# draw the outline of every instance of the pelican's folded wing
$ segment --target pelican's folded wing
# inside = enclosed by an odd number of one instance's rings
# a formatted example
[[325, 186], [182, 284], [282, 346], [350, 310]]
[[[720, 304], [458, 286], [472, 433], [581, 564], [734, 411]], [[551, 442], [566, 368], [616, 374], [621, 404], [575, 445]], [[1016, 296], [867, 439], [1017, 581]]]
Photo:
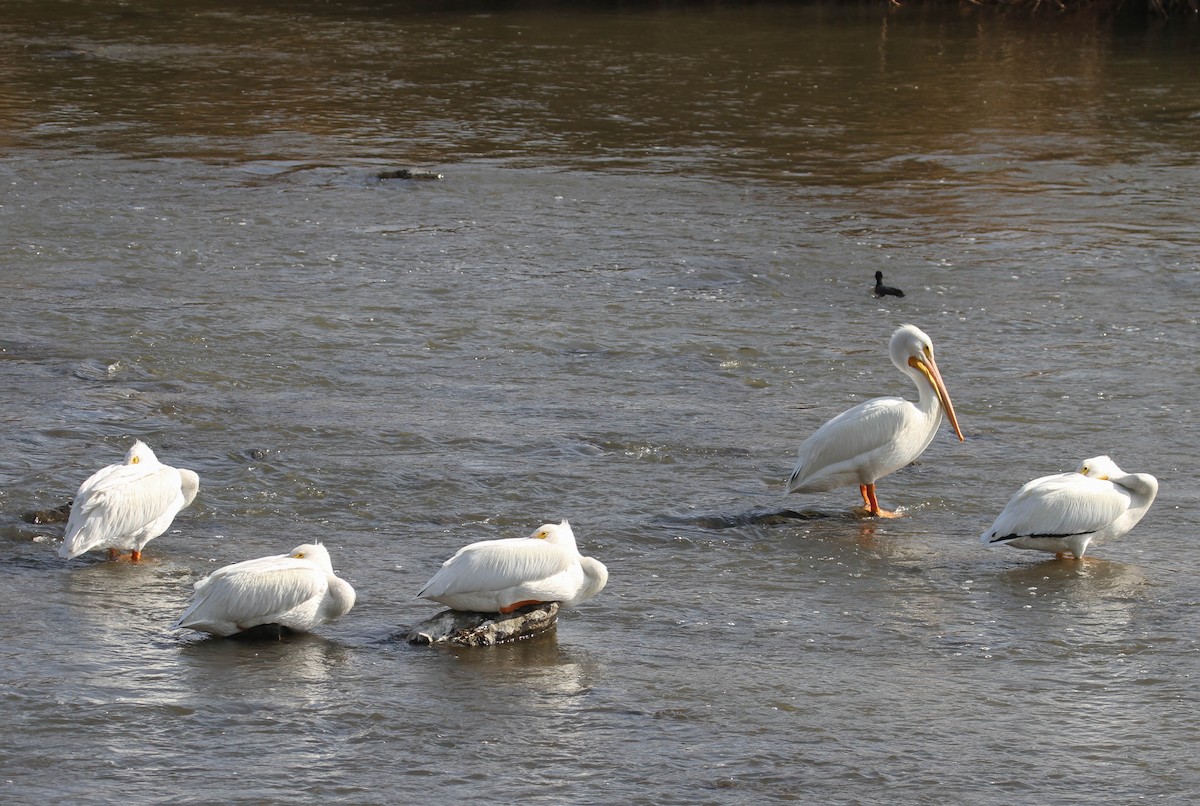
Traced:
[[568, 553], [539, 539], [515, 538], [476, 543], [465, 547], [444, 563], [442, 567], [417, 595], [426, 598], [471, 592], [502, 590], [522, 583], [545, 578], [561, 572], [570, 566], [571, 558]]
[[316, 596], [323, 596], [328, 587], [326, 575], [309, 563], [282, 555], [243, 562], [219, 570], [196, 584], [196, 591], [192, 602], [174, 626], [183, 627], [218, 622], [250, 623], [267, 617], [284, 613]]
[[1089, 478], [1077, 473], [1065, 473], [1033, 480], [1022, 487], [997, 518], [991, 529], [982, 535], [983, 542], [994, 542], [1020, 536], [1064, 536], [1092, 532], [1105, 527], [1121, 515], [1129, 505], [1129, 496], [1107, 481]]
[[132, 466], [123, 465], [97, 479], [99, 472], [82, 486], [74, 501], [60, 552], [63, 556], [74, 557], [95, 547], [114, 537], [131, 534], [160, 518], [180, 498], [180, 476], [178, 470], [163, 465], [145, 470]]
[[787, 491], [821, 492], [851, 483], [842, 476], [853, 475], [854, 460], [889, 445], [906, 424], [913, 408], [909, 402], [897, 397], [881, 397], [866, 401], [838, 415], [821, 426], [801, 444], [796, 465], [788, 481]]

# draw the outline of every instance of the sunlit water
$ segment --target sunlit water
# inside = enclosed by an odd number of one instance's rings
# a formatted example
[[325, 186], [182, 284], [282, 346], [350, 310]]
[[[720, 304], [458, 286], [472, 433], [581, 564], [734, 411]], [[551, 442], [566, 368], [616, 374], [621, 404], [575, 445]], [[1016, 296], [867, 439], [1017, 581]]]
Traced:
[[[1200, 61], [1194, 24], [1122, 30], [1089, 20], [1037, 21], [964, 9], [768, 5], [418, 11], [387, 3], [138, 4], [6, 2], [0, 92], [0, 377], [6, 438], [0, 441], [0, 654], [0, 796], [7, 802], [687, 803], [1184, 801], [1198, 794], [1196, 450]], [[398, 635], [438, 609], [412, 597], [441, 561], [467, 541], [522, 535], [564, 516], [612, 576], [601, 596], [561, 618], [556, 634], [514, 646], [466, 651], [409, 648]], [[880, 498], [906, 516], [886, 523], [851, 519], [856, 490], [785, 498], [782, 486], [800, 441], [826, 419], [868, 396], [916, 393], [886, 359], [886, 339], [904, 321], [929, 332], [968, 441], [944, 431], [918, 463], [880, 482]], [[360, 597], [354, 611], [316, 636], [272, 645], [209, 640], [169, 630], [197, 578], [221, 565], [321, 539]], [[1080, 564], [979, 546], [978, 537], [1021, 483], [1101, 453], [1161, 479], [1161, 497], [1134, 532]], [[62, 527], [28, 525], [20, 513], [63, 504], [91, 471], [117, 460], [138, 436], [166, 462], [198, 471], [203, 490], [138, 565], [56, 557]], [[404, 167], [441, 171], [441, 181], [378, 180], [379, 171]], [[877, 301], [870, 292], [876, 268], [908, 295]]]

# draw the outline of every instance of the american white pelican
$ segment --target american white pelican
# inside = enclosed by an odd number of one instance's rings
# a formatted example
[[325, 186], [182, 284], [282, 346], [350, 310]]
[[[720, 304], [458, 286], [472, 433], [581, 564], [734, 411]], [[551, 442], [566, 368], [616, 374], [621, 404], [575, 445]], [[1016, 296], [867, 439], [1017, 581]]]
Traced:
[[897, 397], [876, 398], [857, 405], [825, 423], [801, 444], [797, 463], [787, 483], [787, 492], [820, 492], [858, 484], [866, 515], [892, 517], [896, 514], [880, 509], [876, 498], [875, 481], [907, 465], [920, 456], [935, 436], [944, 412], [959, 439], [964, 440], [952, 405], [934, 358], [932, 342], [926, 334], [913, 325], [902, 325], [891, 337], [889, 347], [891, 360], [898, 369], [912, 379], [918, 390], [919, 398], [916, 404]]
[[177, 513], [193, 501], [199, 489], [199, 479], [195, 472], [163, 465], [145, 443], [137, 440], [126, 454], [124, 462], [104, 467], [83, 482], [74, 498], [59, 555], [65, 558], [72, 558], [91, 550], [108, 549], [109, 559], [116, 559], [122, 550], [130, 549], [132, 562], [140, 561], [142, 549], [148, 542], [168, 529]]
[[305, 544], [297, 547], [288, 554], [269, 556], [224, 566], [196, 583], [193, 599], [172, 629], [183, 627], [220, 636], [229, 636], [262, 625], [278, 625], [292, 630], [306, 632], [342, 616], [353, 607], [357, 596], [351, 585], [334, 574], [329, 553], [322, 544]]
[[1041, 477], [1026, 483], [1011, 499], [989, 529], [981, 535], [981, 542], [990, 546], [1004, 545], [1054, 553], [1061, 559], [1070, 551], [1076, 559], [1081, 559], [1089, 545], [1114, 539], [1127, 533], [1141, 520], [1155, 499], [1158, 489], [1157, 478], [1147, 473], [1130, 474], [1123, 472], [1107, 455], [1084, 460], [1078, 471]]
[[564, 519], [560, 524], [545, 524], [528, 537], [481, 541], [463, 547], [444, 564], [417, 595], [462, 611], [510, 613], [528, 604], [558, 602], [563, 607], [572, 607], [597, 595], [607, 583], [607, 568], [596, 559], [580, 556], [570, 524]]

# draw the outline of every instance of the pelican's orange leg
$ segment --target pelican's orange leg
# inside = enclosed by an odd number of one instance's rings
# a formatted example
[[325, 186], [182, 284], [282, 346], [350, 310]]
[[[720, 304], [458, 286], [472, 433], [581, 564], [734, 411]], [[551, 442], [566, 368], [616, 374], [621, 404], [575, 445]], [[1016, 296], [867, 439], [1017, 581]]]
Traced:
[[135, 549], [131, 551], [130, 560], [135, 563], [140, 562], [141, 558], [141, 554], [140, 550]]
[[870, 514], [875, 517], [893, 518], [898, 517], [897, 513], [880, 509], [878, 502], [877, 502], [875, 483], [865, 485], [865, 496], [868, 500], [867, 508]]
[[119, 559], [120, 553], [118, 549], [114, 548], [108, 548], [108, 560], [113, 561]]
[[541, 602], [537, 600], [524, 600], [500, 608], [499, 612], [502, 614], [510, 614], [523, 607], [533, 605], [541, 604]]

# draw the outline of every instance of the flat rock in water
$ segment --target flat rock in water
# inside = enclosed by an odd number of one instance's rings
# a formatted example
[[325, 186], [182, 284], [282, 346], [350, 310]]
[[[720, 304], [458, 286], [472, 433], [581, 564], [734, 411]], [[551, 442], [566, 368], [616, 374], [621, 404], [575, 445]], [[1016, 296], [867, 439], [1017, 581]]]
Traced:
[[555, 628], [559, 606], [556, 602], [529, 606], [509, 614], [486, 613], [446, 610], [428, 619], [410, 630], [407, 636], [408, 643], [420, 645], [490, 646], [500, 643], [528, 638]]
[[397, 169], [380, 170], [376, 175], [378, 179], [383, 180], [398, 179], [424, 181], [436, 181], [444, 178], [442, 174], [432, 170], [401, 168]]
[[71, 501], [59, 507], [34, 511], [25, 512], [21, 514], [22, 520], [28, 523], [35, 524], [66, 523], [69, 519], [71, 508]]

